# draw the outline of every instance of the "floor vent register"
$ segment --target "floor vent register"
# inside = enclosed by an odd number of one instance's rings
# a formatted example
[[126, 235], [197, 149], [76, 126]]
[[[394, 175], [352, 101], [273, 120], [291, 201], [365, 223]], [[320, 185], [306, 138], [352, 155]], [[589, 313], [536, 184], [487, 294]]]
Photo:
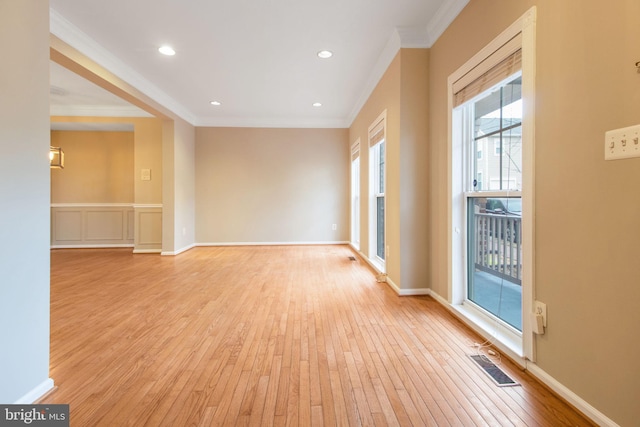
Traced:
[[514, 386], [520, 385], [512, 379], [490, 360], [486, 356], [480, 355], [470, 355], [470, 356], [496, 384], [501, 387]]

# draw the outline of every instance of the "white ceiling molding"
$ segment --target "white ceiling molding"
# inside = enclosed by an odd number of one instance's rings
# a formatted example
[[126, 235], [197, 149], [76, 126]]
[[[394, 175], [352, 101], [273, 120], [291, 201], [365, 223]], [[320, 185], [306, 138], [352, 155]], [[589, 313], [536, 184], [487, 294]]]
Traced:
[[134, 106], [119, 106], [97, 105], [50, 105], [50, 116], [62, 116], [103, 117], [154, 117], [154, 116]]
[[198, 120], [195, 125], [199, 127], [239, 127], [262, 128], [349, 128], [351, 123], [344, 119], [272, 119], [250, 118], [239, 118], [221, 117], [219, 118], [207, 118]]
[[134, 132], [134, 125], [131, 123], [100, 123], [78, 122], [51, 122], [50, 127], [51, 131], [97, 131], [120, 132]]
[[194, 115], [184, 107], [128, 66], [54, 10], [50, 7], [50, 32], [57, 37], [129, 84], [191, 124], [196, 122]]
[[428, 35], [430, 41], [429, 46], [430, 48], [464, 8], [468, 4], [469, 0], [447, 0], [441, 6], [427, 25]]
[[373, 68], [362, 94], [359, 98], [357, 103], [352, 109], [347, 121], [350, 127], [353, 122], [391, 63], [400, 48], [430, 48], [444, 31], [467, 4], [470, 0], [448, 0], [443, 3], [429, 23], [426, 28], [416, 27], [399, 27], [394, 31]]
[[429, 48], [431, 45], [428, 31], [426, 27], [399, 27], [395, 29], [400, 38], [401, 48]]
[[387, 43], [383, 49], [376, 62], [368, 79], [364, 89], [357, 102], [352, 109], [347, 120], [350, 128], [351, 125], [381, 79], [401, 47], [401, 39], [398, 31], [396, 29], [391, 35]]

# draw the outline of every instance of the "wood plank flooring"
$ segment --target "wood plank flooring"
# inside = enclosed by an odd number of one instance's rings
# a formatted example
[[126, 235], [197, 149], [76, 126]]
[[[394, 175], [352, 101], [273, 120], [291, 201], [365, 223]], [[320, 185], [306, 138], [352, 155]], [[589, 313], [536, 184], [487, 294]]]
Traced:
[[349, 261], [353, 253], [347, 246], [199, 247], [175, 257], [130, 254], [130, 250], [53, 250], [51, 256], [51, 376], [58, 387], [42, 403], [69, 403], [72, 426], [213, 426], [252, 425], [297, 426], [509, 426], [580, 426], [592, 424], [506, 359], [501, 360], [501, 368], [523, 386], [499, 388], [469, 359], [480, 339], [430, 297], [399, 297], [385, 284], [376, 282], [374, 274], [362, 260]]

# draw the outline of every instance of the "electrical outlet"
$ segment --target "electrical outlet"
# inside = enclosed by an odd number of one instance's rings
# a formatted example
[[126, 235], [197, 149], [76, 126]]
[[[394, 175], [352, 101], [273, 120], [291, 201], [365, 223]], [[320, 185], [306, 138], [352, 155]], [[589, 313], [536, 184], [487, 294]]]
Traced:
[[546, 327], [547, 325], [547, 309], [546, 304], [539, 301], [535, 301], [535, 305], [534, 312], [535, 315], [541, 315], [543, 319], [543, 326]]
[[613, 160], [637, 157], [640, 157], [640, 125], [633, 126], [607, 131], [605, 135], [605, 160]]
[[332, 230], [335, 230], [333, 231], [337, 230], [337, 224], [332, 224]]

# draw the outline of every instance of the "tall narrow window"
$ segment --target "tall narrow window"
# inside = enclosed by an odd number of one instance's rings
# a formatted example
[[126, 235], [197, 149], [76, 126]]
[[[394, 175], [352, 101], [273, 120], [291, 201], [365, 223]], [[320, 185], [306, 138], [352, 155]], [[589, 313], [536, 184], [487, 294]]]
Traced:
[[[463, 149], [468, 167], [465, 195], [467, 210], [467, 272], [466, 299], [520, 332], [522, 329], [522, 241], [521, 237], [522, 143], [522, 112], [520, 71], [517, 72], [459, 107], [461, 116], [469, 122], [461, 125], [469, 132], [463, 134]], [[486, 159], [478, 158], [479, 147], [494, 146], [494, 155]]]
[[534, 361], [533, 336], [530, 320], [533, 298], [533, 224], [531, 220], [533, 205], [533, 174], [535, 87], [535, 6], [449, 76], [450, 133], [451, 245], [451, 303], [458, 307], [458, 312], [506, 349]]
[[370, 195], [371, 199], [370, 208], [370, 214], [369, 237], [370, 241], [369, 258], [381, 271], [385, 272], [385, 158], [385, 113], [383, 113], [369, 129], [369, 139], [370, 153], [369, 157], [370, 169]]
[[358, 139], [353, 145], [351, 149], [351, 243], [356, 249], [360, 250], [360, 140]]

